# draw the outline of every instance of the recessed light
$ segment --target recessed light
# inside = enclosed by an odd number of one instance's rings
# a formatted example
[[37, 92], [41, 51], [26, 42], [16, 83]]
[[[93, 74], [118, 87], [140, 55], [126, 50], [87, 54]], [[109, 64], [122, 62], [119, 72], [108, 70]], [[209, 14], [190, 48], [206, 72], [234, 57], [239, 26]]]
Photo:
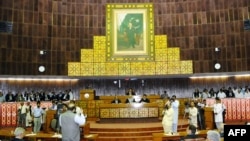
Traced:
[[44, 72], [45, 70], [45, 66], [39, 66], [38, 70], [39, 68], [39, 72]]
[[220, 63], [216, 63], [214, 66], [215, 69], [218, 70], [221, 68], [221, 64]]

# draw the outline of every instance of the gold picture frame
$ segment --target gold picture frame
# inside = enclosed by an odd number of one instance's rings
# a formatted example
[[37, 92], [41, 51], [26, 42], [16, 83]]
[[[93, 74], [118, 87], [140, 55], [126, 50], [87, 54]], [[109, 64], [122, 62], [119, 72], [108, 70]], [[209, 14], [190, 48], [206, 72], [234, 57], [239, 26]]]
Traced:
[[128, 3], [130, 4], [107, 4], [106, 7], [106, 55], [107, 61], [117, 61], [115, 62], [124, 61], [154, 61], [154, 20], [153, 16], [154, 11], [153, 4], [149, 3], [139, 4]]

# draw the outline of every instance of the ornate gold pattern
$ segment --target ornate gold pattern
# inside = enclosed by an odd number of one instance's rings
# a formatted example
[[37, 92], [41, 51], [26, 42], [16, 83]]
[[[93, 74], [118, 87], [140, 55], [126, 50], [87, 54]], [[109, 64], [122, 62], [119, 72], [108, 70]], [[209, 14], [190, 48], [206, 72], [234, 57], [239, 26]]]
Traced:
[[155, 35], [155, 57], [155, 61], [146, 61], [148, 60], [142, 61], [143, 60], [138, 61], [137, 59], [133, 60], [123, 60], [123, 62], [110, 62], [106, 61], [105, 49], [107, 44], [106, 43], [106, 36], [94, 36], [94, 49], [81, 49], [81, 62], [68, 62], [68, 75], [71, 76], [136, 76], [162, 75], [173, 74], [193, 74], [193, 64], [192, 60], [180, 60], [180, 49], [177, 47], [167, 47], [167, 35]]

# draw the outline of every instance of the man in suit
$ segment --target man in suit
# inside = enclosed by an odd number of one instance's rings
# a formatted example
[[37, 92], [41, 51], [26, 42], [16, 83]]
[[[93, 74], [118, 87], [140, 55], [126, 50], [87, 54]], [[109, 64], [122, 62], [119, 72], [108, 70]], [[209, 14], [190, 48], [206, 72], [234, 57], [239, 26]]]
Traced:
[[115, 96], [114, 100], [111, 101], [112, 104], [117, 104], [121, 103], [121, 100], [117, 98], [119, 97]]

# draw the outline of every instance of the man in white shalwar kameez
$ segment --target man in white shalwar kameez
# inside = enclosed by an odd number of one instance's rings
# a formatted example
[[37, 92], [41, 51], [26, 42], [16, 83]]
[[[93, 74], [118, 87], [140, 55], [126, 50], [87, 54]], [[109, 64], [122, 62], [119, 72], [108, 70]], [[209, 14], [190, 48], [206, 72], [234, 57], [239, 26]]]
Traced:
[[195, 106], [194, 102], [193, 101], [190, 103], [189, 112], [189, 124], [193, 125], [197, 128], [198, 127], [197, 123], [198, 119], [197, 121], [198, 110]]
[[221, 104], [221, 99], [217, 97], [216, 99], [216, 103], [213, 105], [214, 113], [214, 117], [217, 130], [218, 129], [220, 129], [221, 125], [223, 122], [223, 110], [224, 110], [222, 102]]
[[167, 103], [164, 108], [163, 113], [162, 111], [163, 116], [162, 125], [163, 125], [164, 133], [168, 134], [172, 134], [172, 128], [173, 122], [174, 112], [171, 106], [171, 103]]
[[173, 124], [172, 129], [173, 127], [172, 131], [175, 133], [177, 133], [178, 121], [179, 106], [179, 101], [177, 100], [175, 95], [173, 95], [171, 99], [172, 101], [172, 103], [171, 104], [174, 111]]

